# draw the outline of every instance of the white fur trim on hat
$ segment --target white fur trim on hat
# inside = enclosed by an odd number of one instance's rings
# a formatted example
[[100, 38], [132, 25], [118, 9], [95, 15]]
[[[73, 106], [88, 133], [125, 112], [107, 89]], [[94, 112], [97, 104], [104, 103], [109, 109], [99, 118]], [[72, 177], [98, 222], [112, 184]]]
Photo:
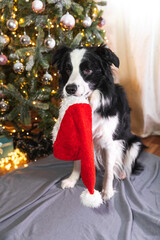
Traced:
[[71, 96], [67, 97], [62, 99], [64, 100], [62, 100], [59, 112], [59, 116], [56, 123], [55, 124], [53, 128], [52, 134], [52, 138], [53, 142], [54, 143], [56, 139], [60, 126], [61, 123], [66, 111], [71, 105], [79, 103], [84, 103], [88, 104], [89, 103], [87, 99], [83, 96], [78, 97], [76, 96]]
[[84, 206], [94, 208], [98, 208], [103, 202], [100, 192], [96, 190], [94, 190], [94, 194], [90, 194], [88, 190], [89, 189], [87, 189], [83, 191], [80, 196], [81, 201]]

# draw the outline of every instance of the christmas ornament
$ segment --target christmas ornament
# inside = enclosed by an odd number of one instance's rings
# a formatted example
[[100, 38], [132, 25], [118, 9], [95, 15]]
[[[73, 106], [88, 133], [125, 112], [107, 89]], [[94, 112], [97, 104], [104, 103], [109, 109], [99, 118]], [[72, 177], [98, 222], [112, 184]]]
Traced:
[[15, 73], [21, 74], [24, 70], [24, 67], [22, 63], [18, 61], [13, 65], [13, 71], [14, 69]]
[[45, 85], [49, 85], [53, 79], [52, 75], [47, 72], [43, 75], [43, 76], [42, 80]]
[[99, 20], [98, 26], [101, 27], [103, 27], [105, 24], [105, 22], [104, 18], [100, 17]]
[[40, 12], [44, 11], [44, 5], [42, 1], [38, 0], [34, 0], [32, 3], [32, 10], [37, 13], [42, 13]]
[[3, 116], [1, 118], [0, 116], [0, 121], [3, 122], [7, 119], [5, 118], [7, 117]]
[[9, 59], [15, 61], [13, 60], [17, 60], [18, 56], [14, 53], [10, 53], [9, 58]]
[[69, 13], [68, 11], [66, 14], [61, 17], [60, 22], [61, 27], [65, 29], [66, 30], [71, 30], [75, 25], [75, 21], [74, 17], [70, 14]]
[[9, 19], [7, 22], [7, 27], [10, 31], [14, 31], [17, 30], [18, 26], [18, 24], [17, 20], [16, 20], [12, 18], [13, 19]]
[[8, 101], [5, 101], [3, 98], [0, 102], [0, 108], [1, 112], [6, 112], [8, 108]]
[[0, 65], [6, 65], [8, 61], [8, 59], [4, 54], [0, 54]]
[[92, 23], [92, 19], [88, 16], [86, 16], [83, 21], [83, 25], [86, 27], [90, 27]]
[[55, 41], [49, 34], [48, 36], [45, 40], [44, 43], [47, 48], [52, 49], [55, 47]]
[[29, 36], [25, 34], [27, 33], [25, 32], [24, 31], [24, 35], [21, 36], [20, 41], [22, 45], [27, 46], [29, 45], [31, 40]]
[[7, 46], [10, 40], [8, 36], [3, 34], [4, 33], [1, 33], [0, 38], [0, 46], [4, 47]]
[[[55, 157], [64, 160], [81, 160], [81, 176], [82, 180], [87, 188], [87, 190], [83, 191], [80, 197], [82, 202], [84, 206], [95, 208], [99, 207], [102, 203], [102, 198], [100, 193], [94, 189], [95, 183], [95, 173], [94, 152], [93, 147], [92, 124], [92, 110], [87, 99], [85, 97], [69, 96], [71, 97], [64, 98], [59, 112], [59, 117], [53, 129], [52, 136], [53, 134], [53, 152]], [[62, 182], [62, 188], [65, 188], [65, 179]]]

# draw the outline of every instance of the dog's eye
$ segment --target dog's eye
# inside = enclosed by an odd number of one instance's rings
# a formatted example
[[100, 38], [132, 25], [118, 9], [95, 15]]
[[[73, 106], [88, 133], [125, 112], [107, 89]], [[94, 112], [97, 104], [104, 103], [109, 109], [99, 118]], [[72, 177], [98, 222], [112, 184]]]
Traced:
[[67, 69], [66, 70], [67, 75], [70, 75], [71, 74], [71, 70]]
[[90, 69], [84, 69], [83, 71], [84, 75], [91, 75], [93, 71]]

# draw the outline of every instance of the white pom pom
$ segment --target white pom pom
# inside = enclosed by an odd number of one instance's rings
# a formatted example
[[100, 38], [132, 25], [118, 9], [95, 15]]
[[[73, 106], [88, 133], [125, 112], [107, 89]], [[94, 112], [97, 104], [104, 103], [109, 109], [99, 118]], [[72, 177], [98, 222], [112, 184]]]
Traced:
[[100, 192], [96, 190], [94, 190], [94, 194], [90, 194], [88, 190], [89, 189], [87, 189], [83, 191], [80, 196], [81, 201], [84, 206], [94, 208], [98, 208], [103, 202]]

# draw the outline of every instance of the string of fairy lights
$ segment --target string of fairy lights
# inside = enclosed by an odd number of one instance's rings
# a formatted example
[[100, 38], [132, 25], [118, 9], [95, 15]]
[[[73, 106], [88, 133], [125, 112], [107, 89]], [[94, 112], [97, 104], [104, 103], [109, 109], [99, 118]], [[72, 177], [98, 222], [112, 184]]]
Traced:
[[0, 163], [0, 176], [5, 174], [18, 168], [22, 167], [26, 167], [28, 166], [27, 155], [26, 153], [22, 153], [19, 149], [15, 149], [13, 152], [9, 153], [7, 157], [3, 158], [1, 158]]

